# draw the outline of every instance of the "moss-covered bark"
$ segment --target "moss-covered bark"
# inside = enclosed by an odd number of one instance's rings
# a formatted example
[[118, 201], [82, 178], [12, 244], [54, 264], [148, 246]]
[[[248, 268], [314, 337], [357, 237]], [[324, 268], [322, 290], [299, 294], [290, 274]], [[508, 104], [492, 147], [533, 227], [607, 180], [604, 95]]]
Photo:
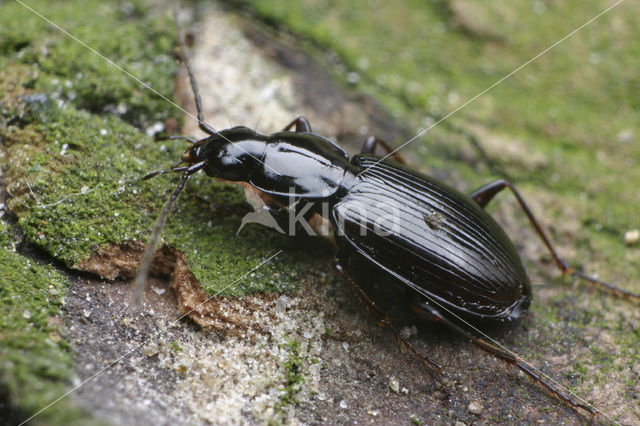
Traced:
[[[639, 226], [637, 213], [640, 147], [636, 142], [639, 132], [638, 52], [637, 4], [626, 2], [448, 119], [411, 144], [415, 165], [472, 189], [492, 179], [496, 169], [517, 183], [566, 257], [594, 273], [636, 292], [640, 290], [640, 248], [622, 243], [623, 233]], [[176, 176], [164, 176], [142, 183], [139, 176], [174, 163], [183, 150], [178, 143], [154, 143], [149, 135], [162, 128], [171, 133], [179, 131], [182, 113], [17, 3], [8, 2], [0, 6], [0, 137], [2, 141], [3, 179], [10, 196], [6, 204], [17, 216], [26, 240], [70, 268], [83, 268], [86, 260], [115, 245], [146, 240], [154, 219], [176, 182]], [[287, 2], [254, 0], [238, 2], [250, 8], [258, 19], [285, 30], [329, 56], [342, 80], [379, 100], [407, 127], [418, 131], [459, 106], [604, 9], [609, 3], [599, 0], [586, 4], [516, 1], [491, 3], [464, 1], [406, 2]], [[504, 335], [505, 343], [538, 366], [550, 361], [548, 370], [577, 392], [623, 421], [637, 420], [639, 408], [634, 393], [639, 359], [638, 306], [579, 286], [566, 290], [549, 264], [539, 266], [543, 250], [506, 194], [490, 210], [497, 212], [515, 239], [532, 274], [537, 296], [531, 314], [517, 331]], [[289, 239], [259, 226], [249, 226], [236, 238], [240, 217], [215, 208], [250, 211], [239, 189], [197, 175], [190, 182], [163, 232], [163, 243], [185, 253], [189, 268], [210, 294], [223, 287], [279, 249], [288, 248], [278, 263], [267, 265], [226, 293], [235, 295], [265, 291], [294, 290], [317, 254], [330, 255], [326, 247], [304, 239]], [[27, 4], [167, 97], [172, 98], [177, 64], [172, 54], [175, 35], [168, 7], [145, 2], [31, 2]], [[25, 273], [27, 260], [7, 251], [2, 286], [7, 295], [20, 295], [23, 317], [8, 317], [7, 330], [34, 328], [39, 334], [25, 364], [3, 363], [3, 380], [20, 407], [30, 413], [52, 392], [58, 392], [69, 373], [69, 359], [61, 342], [56, 344], [52, 379], [37, 401], [15, 391], [19, 382], [41, 387], [41, 349], [53, 330], [40, 319], [56, 316], [57, 305], [26, 289], [53, 286], [63, 294], [67, 283], [48, 269]], [[537, 414], [514, 413], [518, 401], [503, 405], [494, 400], [484, 402], [486, 420], [534, 419], [554, 407], [546, 400]], [[10, 348], [31, 348], [10, 330]], [[31, 327], [23, 324], [25, 309], [37, 316]], [[6, 359], [18, 359], [24, 349], [8, 350]], [[470, 138], [480, 145], [485, 157], [470, 147]], [[419, 413], [427, 421], [432, 413]]]
[[[62, 318], [60, 310], [68, 284], [67, 279], [53, 267], [39, 264], [13, 251], [9, 228], [0, 223], [0, 320], [0, 396], [3, 400], [0, 415], [6, 424], [19, 423], [66, 392], [65, 384], [73, 371], [71, 355], [68, 347], [61, 335]], [[38, 424], [78, 424], [85, 421], [86, 414], [64, 402], [53, 406], [38, 419]]]
[[[169, 167], [181, 154], [184, 148], [178, 143], [154, 143], [147, 133], [156, 128], [176, 132], [181, 111], [130, 79], [122, 72], [43, 21], [18, 4], [4, 5], [8, 25], [3, 28], [5, 55], [3, 59], [4, 125], [2, 129], [7, 161], [5, 173], [11, 195], [7, 205], [20, 217], [20, 224], [28, 240], [50, 253], [69, 267], [82, 267], [84, 260], [110, 245], [146, 239], [154, 220], [176, 181], [176, 176], [159, 178], [143, 183], [139, 178], [153, 169]], [[221, 205], [242, 212], [249, 211], [240, 189], [216, 183], [199, 175], [191, 181], [163, 234], [164, 243], [186, 253], [194, 275], [212, 292], [237, 278], [237, 271], [250, 269], [265, 256], [290, 243], [285, 239], [257, 227], [249, 227], [243, 234], [244, 238], [233, 238], [237, 229], [237, 217], [211, 211], [212, 205]], [[162, 8], [155, 10], [143, 2], [132, 4], [73, 4], [69, 2], [55, 6], [35, 2], [32, 7], [163, 95], [172, 97], [177, 64], [172, 55], [175, 36], [170, 15]], [[288, 290], [294, 284], [300, 256], [292, 255], [284, 259], [288, 273], [282, 274], [271, 265], [261, 268], [251, 280], [227, 292], [237, 294], [267, 290]], [[17, 25], [21, 21], [29, 22], [28, 27]]]

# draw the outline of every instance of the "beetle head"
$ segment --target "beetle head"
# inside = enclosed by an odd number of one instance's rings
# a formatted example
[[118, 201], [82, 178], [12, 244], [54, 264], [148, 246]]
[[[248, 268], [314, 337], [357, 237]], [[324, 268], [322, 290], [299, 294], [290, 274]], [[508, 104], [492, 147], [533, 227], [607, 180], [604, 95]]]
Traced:
[[194, 165], [204, 162], [202, 167], [207, 175], [233, 181], [246, 181], [254, 168], [262, 159], [266, 144], [266, 137], [265, 137], [248, 128], [242, 126], [224, 130], [199, 141], [187, 150], [182, 157], [182, 161]]
[[193, 143], [183, 154], [180, 161], [170, 169], [151, 173], [144, 177], [143, 180], [165, 173], [188, 171], [190, 175], [203, 168], [207, 175], [233, 181], [246, 181], [254, 167], [261, 162], [268, 138], [246, 127], [240, 126], [221, 131]]

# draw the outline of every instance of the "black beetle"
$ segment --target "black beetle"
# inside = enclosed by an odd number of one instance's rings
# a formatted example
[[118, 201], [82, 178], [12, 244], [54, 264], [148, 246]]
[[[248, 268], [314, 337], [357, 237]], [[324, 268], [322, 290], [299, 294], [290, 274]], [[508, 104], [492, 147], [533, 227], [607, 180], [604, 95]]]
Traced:
[[[481, 332], [469, 323], [476, 321], [513, 321], [525, 315], [532, 299], [531, 284], [515, 247], [503, 230], [483, 208], [504, 188], [510, 189], [562, 273], [572, 275], [625, 296], [636, 298], [640, 296], [618, 288], [576, 270], [558, 256], [553, 246], [522, 197], [512, 184], [501, 179], [480, 188], [467, 196], [435, 179], [373, 154], [376, 147], [381, 146], [391, 154], [395, 152], [383, 141], [374, 137], [367, 139], [361, 153], [350, 159], [344, 150], [331, 141], [314, 133], [305, 117], [296, 118], [280, 132], [265, 136], [243, 126], [217, 131], [205, 123], [196, 81], [188, 61], [183, 36], [178, 28], [183, 59], [188, 72], [197, 107], [199, 126], [208, 136], [200, 140], [171, 136], [191, 142], [180, 162], [170, 169], [151, 173], [144, 180], [168, 172], [182, 172], [182, 178], [162, 211], [137, 275], [135, 282], [137, 298], [147, 274], [154, 246], [167, 214], [191, 175], [201, 169], [211, 177], [249, 184], [265, 197], [267, 211], [285, 227], [293, 209], [305, 211], [305, 218], [319, 213], [331, 222], [339, 252], [335, 265], [337, 270], [352, 286], [358, 298], [420, 358], [434, 367], [441, 368], [437, 363], [419, 354], [402, 336], [355, 282], [347, 276], [342, 264], [354, 258], [365, 262], [416, 295], [412, 309], [422, 315], [442, 322], [489, 352], [516, 366], [562, 400], [575, 408], [583, 408], [593, 416], [600, 412], [588, 403], [578, 401], [545, 379], [530, 365], [508, 350], [481, 337]], [[474, 332], [465, 331], [463, 324], [473, 327]]]

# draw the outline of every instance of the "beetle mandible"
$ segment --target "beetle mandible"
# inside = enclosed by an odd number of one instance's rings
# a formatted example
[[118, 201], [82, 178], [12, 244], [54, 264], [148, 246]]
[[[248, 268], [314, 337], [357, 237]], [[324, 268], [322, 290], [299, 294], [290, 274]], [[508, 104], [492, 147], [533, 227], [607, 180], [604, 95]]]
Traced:
[[[361, 301], [422, 360], [436, 368], [441, 366], [416, 352], [347, 272], [347, 265], [355, 258], [384, 273], [399, 285], [415, 293], [412, 309], [423, 316], [440, 321], [484, 349], [520, 369], [566, 403], [595, 415], [599, 411], [589, 404], [581, 402], [547, 381], [533, 368], [516, 355], [463, 328], [460, 317], [467, 320], [512, 321], [525, 315], [532, 299], [531, 284], [515, 247], [504, 231], [484, 209], [497, 193], [508, 188], [513, 194], [560, 271], [628, 297], [640, 298], [637, 294], [620, 289], [576, 270], [560, 257], [520, 193], [509, 181], [499, 179], [466, 195], [435, 179], [373, 154], [377, 146], [393, 154], [390, 145], [375, 137], [368, 138], [360, 154], [351, 158], [335, 143], [313, 132], [308, 121], [301, 115], [278, 132], [267, 136], [242, 126], [217, 131], [205, 123], [197, 83], [188, 59], [183, 35], [178, 27], [179, 43], [195, 99], [199, 128], [209, 136], [199, 140], [179, 137], [192, 143], [179, 162], [169, 170], [150, 173], [144, 179], [171, 172], [182, 173], [182, 178], [160, 215], [136, 279], [137, 296], [147, 275], [154, 246], [167, 215], [191, 175], [201, 170], [211, 177], [249, 184], [265, 197], [267, 211], [285, 226], [292, 210], [308, 204], [307, 216], [323, 213], [318, 207], [321, 203], [330, 206], [324, 213], [333, 226], [339, 252], [335, 264], [338, 273], [345, 278]], [[394, 222], [385, 221], [389, 211], [375, 207], [382, 202], [394, 206]]]

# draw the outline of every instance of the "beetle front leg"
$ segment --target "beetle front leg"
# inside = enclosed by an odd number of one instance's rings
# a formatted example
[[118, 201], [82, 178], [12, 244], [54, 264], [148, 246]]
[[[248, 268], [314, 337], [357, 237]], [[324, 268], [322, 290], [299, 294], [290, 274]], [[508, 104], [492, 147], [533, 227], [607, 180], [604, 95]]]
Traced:
[[361, 154], [375, 154], [375, 150], [377, 146], [380, 146], [386, 151], [387, 155], [391, 154], [396, 160], [399, 164], [408, 165], [404, 157], [395, 151], [393, 147], [385, 141], [375, 136], [369, 136], [365, 142], [361, 150]]
[[621, 296], [636, 299], [640, 299], [640, 294], [636, 294], [620, 288], [577, 270], [558, 255], [553, 245], [541, 226], [524, 200], [513, 184], [503, 179], [499, 179], [480, 188], [472, 192], [469, 196], [472, 199], [483, 208], [494, 198], [496, 194], [506, 188], [510, 189], [516, 198], [520, 206], [528, 218], [531, 224], [542, 241], [549, 251], [555, 263], [562, 273], [571, 275], [606, 289]]
[[440, 311], [427, 302], [420, 301], [415, 303], [413, 310], [421, 316], [430, 319], [440, 322], [459, 334], [467, 338], [479, 347], [505, 361], [515, 366], [528, 375], [558, 398], [576, 408], [581, 408], [589, 412], [593, 419], [596, 415], [600, 413], [596, 408], [587, 403], [585, 404], [577, 401], [548, 381], [531, 365], [525, 361], [516, 354], [471, 333], [465, 330], [453, 321], [442, 315]]
[[286, 126], [284, 127], [282, 131], [288, 131], [295, 126], [295, 133], [311, 133], [312, 131], [309, 121], [303, 116], [299, 116], [291, 122]]
[[385, 326], [395, 334], [398, 340], [423, 362], [434, 368], [438, 371], [442, 369], [441, 365], [420, 353], [415, 347], [404, 338], [400, 332], [390, 321], [389, 317], [377, 307], [375, 303], [353, 279], [348, 276], [337, 260], [334, 260], [334, 267], [340, 276], [349, 283], [352, 290], [358, 299], [367, 309], [367, 310], [375, 315], [380, 326]]

